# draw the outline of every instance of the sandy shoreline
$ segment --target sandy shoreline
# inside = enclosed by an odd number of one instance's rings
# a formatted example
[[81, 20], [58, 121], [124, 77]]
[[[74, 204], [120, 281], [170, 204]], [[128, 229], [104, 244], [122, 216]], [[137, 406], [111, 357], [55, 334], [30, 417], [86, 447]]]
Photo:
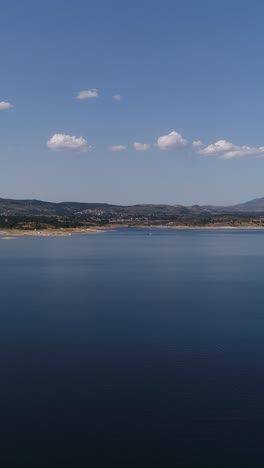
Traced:
[[18, 230], [16, 229], [0, 230], [0, 237], [7, 239], [11, 239], [15, 237], [53, 237], [70, 236], [73, 234], [95, 234], [105, 232], [105, 229], [97, 228], [77, 228], [71, 229], [73, 228], [53, 229], [46, 229], [41, 231], [35, 230]]
[[244, 226], [230, 226], [226, 225], [212, 226], [186, 226], [178, 225], [172, 226], [154, 225], [150, 226], [139, 225], [135, 226], [129, 226], [127, 227], [135, 228], [156, 229], [162, 229], [183, 230], [264, 230], [264, 226], [254, 226], [250, 225]]
[[151, 229], [185, 230], [213, 230], [211, 231], [220, 230], [264, 230], [264, 226], [251, 226], [253, 225], [235, 226], [222, 225], [214, 226], [190, 226], [174, 225], [170, 226], [158, 225], [123, 225], [117, 224], [115, 225], [107, 226], [103, 227], [79, 228], [46, 229], [41, 231], [35, 230], [20, 230], [14, 229], [0, 230], [0, 238], [8, 240], [14, 239], [16, 237], [53, 237], [70, 236], [76, 234], [96, 234], [105, 232], [120, 228]]

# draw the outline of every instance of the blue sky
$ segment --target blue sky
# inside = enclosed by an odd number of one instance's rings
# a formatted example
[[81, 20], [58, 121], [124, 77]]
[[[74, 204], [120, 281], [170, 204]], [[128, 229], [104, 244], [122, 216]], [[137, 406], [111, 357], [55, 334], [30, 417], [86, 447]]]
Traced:
[[225, 0], [220, 1], [198, 0], [165, 1], [136, 0], [132, 2], [99, 0], [92, 2], [81, 0], [69, 1], [1, 0], [0, 54], [1, 68], [0, 91], [0, 197], [33, 198], [57, 201], [69, 200], [126, 204], [135, 203], [231, 204], [264, 195], [264, 122], [263, 118], [264, 86], [263, 25], [264, 5], [261, 1]]

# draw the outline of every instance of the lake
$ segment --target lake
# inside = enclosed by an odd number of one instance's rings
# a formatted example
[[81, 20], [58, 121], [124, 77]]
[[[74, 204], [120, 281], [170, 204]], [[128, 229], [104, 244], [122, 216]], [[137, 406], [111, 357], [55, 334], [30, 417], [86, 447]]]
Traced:
[[140, 466], [218, 468], [263, 466], [264, 386], [264, 231], [151, 230], [121, 229], [114, 232], [56, 238], [40, 237], [23, 237], [12, 240], [0, 239], [0, 273], [1, 295], [0, 329], [1, 467], [81, 467]]

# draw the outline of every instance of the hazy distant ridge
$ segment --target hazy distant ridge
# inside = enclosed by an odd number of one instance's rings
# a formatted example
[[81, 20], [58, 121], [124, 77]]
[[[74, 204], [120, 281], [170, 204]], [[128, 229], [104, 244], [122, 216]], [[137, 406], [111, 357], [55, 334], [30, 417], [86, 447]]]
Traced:
[[30, 200], [0, 199], [0, 214], [13, 215], [27, 215], [68, 216], [80, 215], [99, 210], [110, 213], [113, 212], [117, 214], [129, 213], [150, 216], [153, 214], [162, 216], [163, 215], [191, 216], [201, 214], [232, 213], [264, 213], [264, 197], [256, 199], [250, 201], [232, 206], [218, 206], [208, 205], [202, 206], [196, 205], [192, 206], [174, 205], [140, 204], [129, 206], [113, 205], [105, 203], [96, 203], [66, 202], [56, 203], [37, 200]]

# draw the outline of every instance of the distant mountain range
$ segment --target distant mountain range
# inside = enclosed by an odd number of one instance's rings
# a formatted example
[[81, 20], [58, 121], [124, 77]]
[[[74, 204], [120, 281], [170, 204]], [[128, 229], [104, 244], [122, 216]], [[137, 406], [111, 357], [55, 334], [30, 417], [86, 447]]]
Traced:
[[46, 216], [76, 216], [80, 217], [94, 214], [98, 215], [133, 216], [142, 216], [159, 218], [175, 216], [180, 217], [189, 217], [213, 214], [246, 214], [251, 215], [260, 214], [264, 214], [264, 197], [239, 204], [231, 206], [219, 206], [207, 205], [203, 206], [197, 205], [192, 206], [174, 205], [141, 204], [129, 206], [113, 205], [105, 203], [92, 203], [70, 202], [55, 203], [36, 200], [17, 200], [0, 198], [0, 216], [10, 215], [14, 216], [18, 215], [31, 216], [37, 215]]

